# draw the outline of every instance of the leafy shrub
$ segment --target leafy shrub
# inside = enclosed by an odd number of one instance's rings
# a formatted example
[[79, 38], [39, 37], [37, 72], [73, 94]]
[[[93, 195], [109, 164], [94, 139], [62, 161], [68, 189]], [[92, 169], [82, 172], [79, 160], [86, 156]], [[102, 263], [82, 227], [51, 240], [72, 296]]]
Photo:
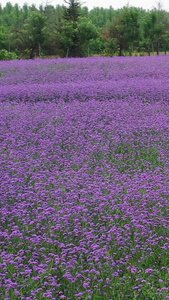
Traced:
[[6, 60], [17, 59], [17, 55], [13, 52], [8, 52], [7, 50], [3, 49], [4, 50], [0, 50], [0, 60]]

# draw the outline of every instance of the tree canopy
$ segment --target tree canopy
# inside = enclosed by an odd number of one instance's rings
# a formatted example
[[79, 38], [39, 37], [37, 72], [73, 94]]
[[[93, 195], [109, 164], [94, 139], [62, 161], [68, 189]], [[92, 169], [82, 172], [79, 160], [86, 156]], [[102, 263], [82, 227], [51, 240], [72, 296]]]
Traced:
[[82, 6], [81, 1], [75, 0], [64, 0], [64, 5], [45, 5], [47, 6], [40, 5], [38, 9], [35, 5], [28, 6], [26, 3], [20, 8], [18, 4], [12, 5], [9, 1], [3, 8], [0, 4], [0, 54], [2, 51], [1, 59], [8, 59], [9, 57], [28, 58], [53, 56], [58, 57], [79, 57], [97, 55], [106, 55], [110, 56], [117, 55], [142, 55], [145, 53], [149, 54], [153, 53], [160, 54], [160, 51], [169, 52], [169, 13], [165, 11], [159, 6], [149, 11], [143, 9], [127, 6], [120, 9], [116, 10], [111, 6], [107, 9], [97, 7], [89, 11], [87, 7]]

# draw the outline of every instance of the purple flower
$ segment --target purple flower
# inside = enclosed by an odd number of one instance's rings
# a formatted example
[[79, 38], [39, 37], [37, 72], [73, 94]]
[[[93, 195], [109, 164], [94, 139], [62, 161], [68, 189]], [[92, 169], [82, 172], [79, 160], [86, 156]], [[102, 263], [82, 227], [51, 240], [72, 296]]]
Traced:
[[[24, 300], [33, 300], [33, 298], [70, 299], [85, 297], [91, 298], [98, 294], [103, 299], [112, 295], [112, 286], [117, 297], [134, 298], [136, 289], [138, 299], [143, 285], [149, 285], [153, 296], [165, 292], [167, 267], [162, 266], [167, 259], [169, 244], [168, 230], [169, 226], [168, 211], [169, 154], [168, 145], [169, 124], [168, 119], [169, 104], [168, 99], [169, 84], [168, 77], [169, 65], [167, 56], [157, 57], [119, 57], [115, 58], [99, 57], [68, 59], [0, 62], [1, 75], [0, 80], [0, 214], [1, 219], [0, 230], [1, 261], [0, 266], [0, 299], [10, 298], [13, 292]], [[154, 285], [157, 275], [162, 289]], [[124, 289], [125, 285], [130, 287], [130, 293]]]

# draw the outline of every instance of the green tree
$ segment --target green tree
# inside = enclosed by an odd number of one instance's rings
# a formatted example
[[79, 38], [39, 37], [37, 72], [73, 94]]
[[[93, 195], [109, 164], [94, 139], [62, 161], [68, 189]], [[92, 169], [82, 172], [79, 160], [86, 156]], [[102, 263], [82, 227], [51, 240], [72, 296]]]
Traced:
[[65, 47], [66, 57], [69, 57], [69, 54], [71, 51], [73, 47], [73, 51], [74, 51], [76, 44], [75, 46], [76, 29], [74, 27], [72, 22], [69, 22], [63, 26], [62, 31], [62, 35], [61, 39], [64, 49]]
[[90, 56], [90, 42], [98, 37], [98, 32], [94, 24], [92, 24], [92, 22], [86, 18], [81, 18], [78, 23], [77, 26], [77, 34], [80, 45], [81, 50], [81, 54], [84, 56]]
[[144, 23], [144, 32], [145, 44], [148, 49], [149, 55], [152, 50], [153, 54], [154, 54], [156, 47], [157, 54], [158, 56], [160, 49], [160, 41], [164, 32], [164, 25], [159, 19], [159, 12], [156, 10], [152, 10], [154, 11], [150, 11], [147, 16]]
[[26, 20], [28, 17], [29, 12], [29, 8], [27, 4], [25, 3], [22, 8], [23, 19]]
[[77, 22], [80, 15], [81, 15], [80, 13], [80, 9], [81, 5], [79, 1], [77, 0], [64, 0], [64, 2], [69, 6], [65, 8], [65, 14], [64, 16], [67, 21], [73, 21], [71, 22], [75, 23]]
[[121, 17], [121, 32], [123, 32], [125, 40], [128, 42], [128, 48], [130, 55], [132, 55], [135, 45], [136, 47], [140, 37], [140, 33], [139, 14], [139, 10], [135, 8], [131, 8], [127, 7], [123, 10]]
[[104, 54], [107, 56], [114, 56], [117, 52], [118, 54], [119, 48], [119, 44], [117, 39], [115, 37], [114, 39], [110, 38], [105, 42], [105, 49]]
[[[108, 28], [103, 30], [103, 36], [110, 50], [111, 43], [112, 45], [113, 49], [118, 47], [120, 57], [123, 53], [123, 51], [129, 51], [130, 55], [132, 55], [135, 46], [137, 46], [140, 34], [139, 13], [138, 9], [133, 8], [125, 7], [109, 26]], [[114, 40], [111, 42], [110, 39]]]
[[89, 47], [91, 55], [98, 55], [103, 54], [104, 48], [105, 48], [104, 41], [102, 37], [100, 32], [98, 32], [98, 36], [99, 37], [90, 39], [89, 43]]
[[[123, 51], [128, 49], [128, 42], [126, 41], [123, 29], [123, 26], [121, 26], [121, 23], [119, 19], [117, 17], [117, 19], [113, 21], [109, 27], [103, 30], [102, 35], [105, 42], [111, 44], [110, 40], [115, 40], [117, 42], [117, 46], [119, 50], [119, 56], [121, 56], [123, 55]], [[114, 42], [112, 42], [113, 46], [114, 49]], [[110, 48], [109, 49], [110, 51]]]
[[[63, 41], [66, 46], [67, 50], [66, 55], [69, 55], [74, 57], [81, 56], [80, 48], [79, 45], [78, 30], [77, 30], [80, 14], [80, 9], [81, 5], [79, 1], [77, 0], [64, 0], [68, 7], [65, 7], [64, 18], [66, 24], [63, 25], [63, 31], [62, 29], [63, 36], [65, 32], [65, 38], [62, 38]], [[70, 35], [71, 36], [68, 36], [67, 32], [70, 32]], [[71, 33], [70, 30], [70, 28], [72, 28], [72, 32]]]
[[107, 9], [97, 7], [89, 11], [87, 7], [81, 7], [81, 0], [65, 0], [65, 5], [61, 6], [60, 5], [54, 6], [48, 4], [45, 6], [41, 5], [38, 10], [35, 5], [29, 6], [25, 3], [22, 8], [17, 4], [13, 5], [8, 1], [4, 7], [0, 6], [0, 49], [10, 52], [15, 51], [19, 57], [24, 57], [31, 58], [37, 55], [53, 55], [62, 57], [67, 56], [72, 57], [93, 55], [97, 54], [110, 55], [123, 55], [130, 53], [131, 56], [134, 51], [148, 51], [149, 53], [157, 51], [158, 55], [161, 49], [166, 52], [169, 47], [168, 43], [169, 13], [161, 9], [161, 5], [151, 11], [136, 8], [127, 6], [122, 9], [114, 10], [111, 6]]
[[0, 50], [5, 49], [7, 49], [8, 40], [7, 35], [7, 28], [3, 26], [0, 26]]
[[61, 34], [58, 30], [54, 28], [53, 30], [49, 30], [49, 28], [47, 28], [45, 40], [43, 44], [43, 51], [44, 55], [50, 56], [54, 56], [63, 57], [65, 56], [65, 49], [63, 47], [62, 39]]
[[40, 56], [41, 56], [41, 49], [42, 45], [45, 40], [46, 26], [45, 28], [46, 22], [46, 17], [42, 14], [38, 12], [34, 11], [28, 18], [26, 24], [24, 25], [24, 29], [22, 32], [23, 39], [25, 43], [26, 46], [27, 44], [27, 49], [30, 55], [30, 58], [33, 58], [36, 54]]
[[100, 29], [103, 29], [104, 26], [107, 26], [111, 24], [117, 15], [118, 13], [118, 11], [114, 10], [111, 5], [109, 8], [110, 9], [105, 9], [98, 7], [93, 8], [91, 11], [89, 11], [88, 17], [95, 26]]
[[169, 31], [166, 31], [161, 38], [161, 41], [162, 51], [164, 51], [166, 55], [168, 50], [169, 52]]

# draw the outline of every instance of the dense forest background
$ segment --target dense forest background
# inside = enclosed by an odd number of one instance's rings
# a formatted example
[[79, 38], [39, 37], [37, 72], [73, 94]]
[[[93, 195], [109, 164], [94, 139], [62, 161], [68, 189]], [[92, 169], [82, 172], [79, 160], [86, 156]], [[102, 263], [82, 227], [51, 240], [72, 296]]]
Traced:
[[0, 59], [30, 58], [39, 57], [80, 57], [98, 55], [106, 56], [123, 55], [133, 55], [158, 54], [163, 51], [166, 54], [169, 49], [169, 12], [163, 11], [160, 5], [150, 11], [134, 7], [126, 6], [121, 9], [114, 10], [112, 6], [107, 9], [97, 7], [89, 11], [87, 7], [82, 7], [80, 1], [74, 0], [65, 0], [65, 5], [61, 6], [59, 5], [55, 6], [49, 5], [41, 6], [37, 9], [35, 5], [29, 6], [26, 4], [19, 8], [18, 4], [12, 5], [9, 1], [3, 9], [0, 4]]

